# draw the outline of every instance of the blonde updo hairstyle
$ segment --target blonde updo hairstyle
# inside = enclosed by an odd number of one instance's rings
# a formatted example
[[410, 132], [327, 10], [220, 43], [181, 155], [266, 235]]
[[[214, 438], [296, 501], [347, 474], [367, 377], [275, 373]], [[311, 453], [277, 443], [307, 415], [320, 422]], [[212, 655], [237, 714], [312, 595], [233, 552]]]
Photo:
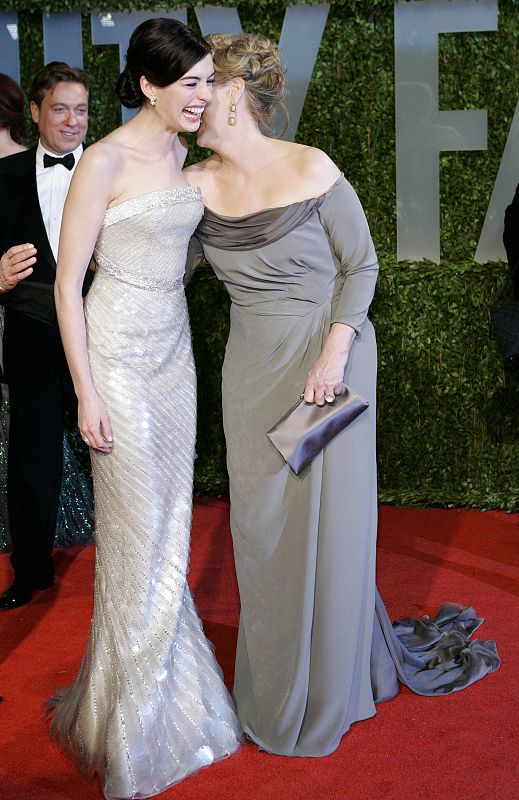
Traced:
[[281, 108], [287, 116], [286, 107], [283, 101], [286, 83], [285, 70], [280, 57], [277, 46], [266, 37], [249, 34], [213, 34], [207, 37], [211, 49], [215, 72], [215, 81], [219, 84], [226, 84], [237, 78], [243, 79], [246, 91], [245, 96], [248, 108], [253, 118], [263, 128], [269, 128], [277, 109]]

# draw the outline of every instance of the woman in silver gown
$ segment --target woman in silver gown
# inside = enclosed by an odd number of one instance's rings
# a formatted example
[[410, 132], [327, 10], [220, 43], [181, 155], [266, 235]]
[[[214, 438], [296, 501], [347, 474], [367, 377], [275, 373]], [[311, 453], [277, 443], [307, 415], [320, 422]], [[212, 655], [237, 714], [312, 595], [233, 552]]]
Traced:
[[[117, 91], [124, 105], [140, 109], [133, 119], [87, 150], [73, 179], [65, 210], [57, 266], [56, 297], [61, 335], [79, 403], [79, 429], [91, 449], [96, 511], [96, 563], [93, 618], [87, 648], [75, 683], [52, 700], [53, 715], [52, 732], [88, 771], [102, 774], [106, 798], [142, 798], [154, 795], [202, 767], [233, 752], [239, 745], [240, 728], [212, 650], [203, 633], [186, 581], [189, 552], [196, 409], [196, 387], [183, 279], [189, 239], [201, 217], [203, 209], [199, 190], [188, 185], [182, 175], [178, 131], [197, 131], [202, 110], [210, 100], [213, 69], [207, 42], [175, 20], [155, 19], [144, 22], [133, 33]], [[80, 288], [93, 249], [98, 269], [83, 310]]]
[[[333, 752], [352, 723], [375, 714], [375, 703], [398, 693], [397, 678], [421, 694], [441, 694], [460, 689], [499, 666], [494, 643], [467, 642], [480, 621], [473, 610], [447, 604], [433, 621], [404, 620], [393, 630], [375, 587], [377, 508], [375, 435], [376, 345], [373, 327], [367, 317], [377, 278], [377, 259], [364, 213], [354, 190], [328, 156], [313, 148], [268, 138], [261, 132], [283, 100], [284, 76], [277, 51], [267, 39], [243, 35], [211, 37], [216, 80], [211, 104], [204, 113], [197, 140], [215, 154], [184, 172], [191, 184], [201, 189], [206, 209], [196, 234], [209, 261], [231, 296], [231, 326], [223, 370], [223, 409], [230, 483], [232, 533], [241, 603], [234, 695], [243, 729], [263, 750], [284, 755], [321, 756]], [[291, 471], [265, 434], [297, 400], [303, 389], [307, 402], [332, 402], [343, 381], [369, 400], [369, 409], [333, 440], [298, 477]]]

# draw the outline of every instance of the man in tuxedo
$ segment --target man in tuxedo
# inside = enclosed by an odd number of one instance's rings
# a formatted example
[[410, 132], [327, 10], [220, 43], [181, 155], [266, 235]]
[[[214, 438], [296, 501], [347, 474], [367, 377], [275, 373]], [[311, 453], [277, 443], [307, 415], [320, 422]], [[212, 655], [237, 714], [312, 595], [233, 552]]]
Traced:
[[0, 292], [0, 303], [5, 306], [3, 352], [5, 378], [9, 386], [10, 404], [10, 421], [7, 488], [14, 582], [0, 597], [0, 609], [8, 610], [30, 602], [34, 591], [51, 587], [54, 579], [52, 551], [63, 470], [64, 415], [67, 408], [74, 410], [75, 398], [57, 326], [53, 292], [58, 244], [64, 204], [74, 169], [82, 154], [88, 123], [88, 106], [91, 78], [88, 73], [59, 62], [50, 62], [34, 77], [30, 94], [31, 115], [39, 130], [39, 144], [35, 147], [0, 160]]
[[514, 296], [519, 300], [519, 184], [511, 204], [506, 208], [503, 238], [512, 279], [513, 284]]

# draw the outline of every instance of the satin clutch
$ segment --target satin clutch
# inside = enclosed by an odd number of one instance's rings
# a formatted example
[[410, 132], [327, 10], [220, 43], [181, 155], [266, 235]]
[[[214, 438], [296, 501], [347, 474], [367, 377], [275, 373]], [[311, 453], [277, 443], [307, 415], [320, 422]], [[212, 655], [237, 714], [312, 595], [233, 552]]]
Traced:
[[370, 405], [367, 401], [348, 387], [344, 387], [343, 393], [336, 396], [334, 402], [318, 406], [314, 403], [306, 403], [302, 397], [267, 433], [269, 439], [297, 476], [329, 442], [363, 412]]

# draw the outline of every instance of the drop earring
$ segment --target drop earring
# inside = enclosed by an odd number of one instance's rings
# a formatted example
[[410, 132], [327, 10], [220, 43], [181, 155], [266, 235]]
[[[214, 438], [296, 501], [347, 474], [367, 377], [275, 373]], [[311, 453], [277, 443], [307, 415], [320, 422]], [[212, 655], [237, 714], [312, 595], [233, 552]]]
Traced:
[[232, 102], [229, 107], [228, 116], [228, 125], [231, 126], [235, 126], [237, 117], [236, 114], [236, 105]]
[[153, 107], [157, 106], [156, 105], [156, 99], [155, 97], [151, 97], [150, 100], [150, 105]]

